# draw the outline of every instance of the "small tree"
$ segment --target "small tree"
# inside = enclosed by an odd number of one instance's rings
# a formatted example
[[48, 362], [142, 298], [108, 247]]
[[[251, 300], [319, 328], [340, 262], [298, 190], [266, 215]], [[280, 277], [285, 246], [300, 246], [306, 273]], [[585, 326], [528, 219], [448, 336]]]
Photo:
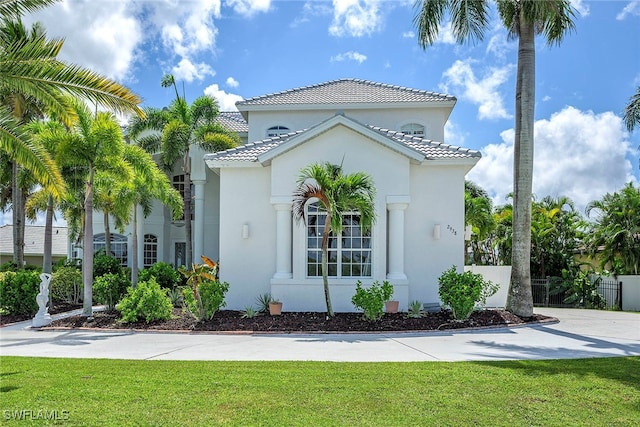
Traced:
[[375, 191], [373, 180], [368, 174], [361, 172], [345, 175], [341, 172], [343, 167], [328, 163], [314, 163], [302, 169], [298, 181], [298, 187], [294, 193], [293, 212], [295, 219], [305, 221], [305, 205], [312, 200], [317, 200], [327, 212], [321, 245], [322, 254], [321, 265], [327, 314], [330, 318], [334, 316], [329, 290], [328, 277], [328, 250], [329, 238], [330, 234], [340, 235], [343, 227], [343, 215], [350, 211], [357, 211], [360, 215], [360, 226], [363, 233], [370, 229], [375, 221], [375, 211], [374, 207]]
[[470, 271], [462, 273], [458, 273], [454, 265], [439, 276], [439, 295], [442, 302], [450, 307], [453, 315], [456, 320], [464, 320], [468, 318], [473, 311], [476, 304], [480, 302], [485, 304], [487, 298], [496, 293], [499, 287], [495, 284], [486, 280], [479, 274], [475, 274]]

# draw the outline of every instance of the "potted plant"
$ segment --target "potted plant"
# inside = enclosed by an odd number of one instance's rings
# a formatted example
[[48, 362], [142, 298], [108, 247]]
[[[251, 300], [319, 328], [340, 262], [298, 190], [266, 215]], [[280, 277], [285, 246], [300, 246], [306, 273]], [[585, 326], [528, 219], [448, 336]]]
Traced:
[[399, 301], [397, 300], [391, 300], [394, 291], [392, 285], [387, 281], [383, 281], [381, 288], [385, 305], [385, 311], [388, 313], [398, 313]]
[[282, 302], [274, 298], [270, 298], [272, 299], [269, 302], [269, 309], [270, 315], [281, 315], [282, 311]]

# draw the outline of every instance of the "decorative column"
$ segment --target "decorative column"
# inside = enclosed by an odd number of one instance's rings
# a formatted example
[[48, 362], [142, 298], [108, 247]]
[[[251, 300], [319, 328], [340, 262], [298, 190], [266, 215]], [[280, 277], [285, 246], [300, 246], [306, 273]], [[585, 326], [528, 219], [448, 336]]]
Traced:
[[404, 212], [409, 204], [409, 196], [387, 196], [388, 224], [388, 268], [387, 279], [392, 280], [406, 280], [407, 276], [404, 272]]
[[272, 198], [271, 202], [276, 210], [276, 270], [273, 279], [287, 279], [292, 278], [292, 202], [283, 198]]
[[136, 230], [137, 246], [137, 253], [138, 269], [141, 270], [144, 268], [144, 217], [143, 209], [140, 205], [136, 205], [136, 219], [137, 226]]
[[204, 253], [204, 218], [205, 214], [204, 197], [204, 186], [207, 182], [204, 180], [194, 180], [193, 183], [195, 188], [194, 207], [194, 220], [193, 237], [194, 241], [193, 256], [193, 263], [201, 263], [201, 257]]

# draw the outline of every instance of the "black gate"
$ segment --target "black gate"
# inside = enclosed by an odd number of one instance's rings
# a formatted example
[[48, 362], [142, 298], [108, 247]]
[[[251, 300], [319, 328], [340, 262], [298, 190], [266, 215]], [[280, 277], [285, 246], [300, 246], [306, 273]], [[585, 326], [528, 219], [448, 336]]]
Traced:
[[[567, 298], [573, 293], [562, 281], [561, 278], [553, 277], [546, 278], [532, 278], [532, 286], [533, 302], [534, 306], [543, 307], [580, 307], [581, 303], [566, 303]], [[596, 292], [601, 296], [605, 303], [603, 308], [622, 310], [622, 283], [614, 280], [603, 280], [602, 277], [593, 277], [600, 282], [597, 285]], [[581, 301], [587, 300], [586, 295], [582, 295]]]

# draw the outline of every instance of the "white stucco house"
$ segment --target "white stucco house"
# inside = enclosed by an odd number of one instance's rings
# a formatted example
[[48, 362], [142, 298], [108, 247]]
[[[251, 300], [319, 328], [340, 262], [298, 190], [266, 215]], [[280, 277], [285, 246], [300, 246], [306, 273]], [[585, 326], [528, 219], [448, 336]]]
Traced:
[[[444, 127], [456, 102], [453, 96], [355, 79], [341, 79], [247, 99], [236, 103], [239, 113], [225, 113], [220, 116], [223, 123], [239, 133], [245, 143], [237, 148], [217, 153], [205, 153], [192, 150], [192, 179], [194, 187], [194, 260], [199, 260], [201, 254], [220, 260], [220, 279], [231, 283], [226, 299], [228, 309], [242, 309], [253, 303], [258, 295], [267, 292], [284, 302], [284, 311], [325, 311], [319, 253], [323, 213], [310, 204], [307, 224], [295, 221], [292, 215], [292, 197], [301, 168], [315, 162], [341, 164], [345, 173], [363, 171], [371, 175], [376, 187], [376, 222], [370, 233], [361, 236], [357, 212], [347, 215], [343, 235], [332, 240], [330, 260], [330, 288], [335, 311], [353, 311], [351, 300], [357, 279], [367, 284], [388, 279], [395, 287], [394, 297], [405, 310], [409, 301], [439, 302], [437, 277], [454, 264], [462, 270], [464, 246], [464, 180], [467, 173], [480, 159], [480, 152], [444, 144]], [[172, 221], [165, 209], [159, 206], [138, 228], [140, 268], [160, 260], [180, 265], [184, 251], [184, 223]], [[131, 233], [120, 237], [121, 254], [128, 251]], [[174, 183], [177, 187], [184, 184], [179, 165], [175, 168]], [[97, 240], [100, 236], [100, 220], [96, 214]]]

